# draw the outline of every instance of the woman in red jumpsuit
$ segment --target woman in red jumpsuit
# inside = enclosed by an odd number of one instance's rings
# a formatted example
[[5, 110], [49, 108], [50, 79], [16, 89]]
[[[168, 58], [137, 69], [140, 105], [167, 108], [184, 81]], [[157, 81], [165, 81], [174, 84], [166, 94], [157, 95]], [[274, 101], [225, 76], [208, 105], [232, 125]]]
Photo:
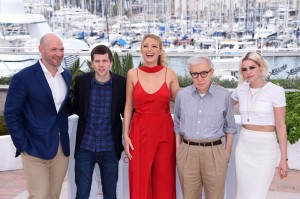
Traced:
[[178, 79], [174, 71], [167, 67], [166, 55], [162, 48], [162, 42], [158, 36], [151, 34], [144, 36], [141, 45], [141, 52], [143, 59], [143, 66], [136, 68], [130, 70], [127, 75], [126, 96], [126, 100], [124, 120], [124, 136], [125, 150], [126, 154], [129, 159], [129, 175], [130, 199], [176, 199], [176, 159], [175, 154], [176, 150], [175, 143], [175, 135], [173, 129], [173, 121], [170, 112], [170, 99], [174, 100], [179, 89]]

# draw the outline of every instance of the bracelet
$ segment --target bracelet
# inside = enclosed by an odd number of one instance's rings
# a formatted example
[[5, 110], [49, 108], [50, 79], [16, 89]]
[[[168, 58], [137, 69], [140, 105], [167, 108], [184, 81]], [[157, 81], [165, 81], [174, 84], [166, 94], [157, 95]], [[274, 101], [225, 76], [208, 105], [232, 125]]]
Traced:
[[288, 158], [286, 157], [281, 157], [281, 159], [286, 159], [284, 160], [288, 161]]

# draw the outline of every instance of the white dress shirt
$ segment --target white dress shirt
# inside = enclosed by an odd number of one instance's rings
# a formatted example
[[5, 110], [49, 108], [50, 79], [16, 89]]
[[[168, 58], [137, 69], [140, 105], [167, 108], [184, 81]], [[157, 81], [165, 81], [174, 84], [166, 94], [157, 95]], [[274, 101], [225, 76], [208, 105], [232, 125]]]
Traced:
[[58, 112], [66, 96], [67, 92], [67, 87], [65, 81], [62, 76], [61, 73], [65, 70], [60, 66], [58, 67], [55, 76], [52, 76], [52, 75], [43, 64], [40, 59], [39, 61], [40, 63], [45, 76], [52, 93], [52, 94], [55, 104], [57, 112]]

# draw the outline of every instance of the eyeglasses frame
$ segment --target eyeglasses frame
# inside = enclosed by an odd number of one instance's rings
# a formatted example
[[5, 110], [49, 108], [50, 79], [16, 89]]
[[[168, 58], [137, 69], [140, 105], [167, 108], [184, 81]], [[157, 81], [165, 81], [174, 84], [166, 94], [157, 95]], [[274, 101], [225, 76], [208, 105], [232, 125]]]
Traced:
[[[208, 71], [203, 71], [198, 73], [196, 72], [192, 72], [194, 73], [190, 72], [191, 77], [194, 79], [195, 79], [199, 78], [199, 74], [201, 78], [206, 78], [211, 71], [214, 69], [212, 68]], [[194, 75], [197, 74], [197, 77], [193, 77], [193, 73]]]

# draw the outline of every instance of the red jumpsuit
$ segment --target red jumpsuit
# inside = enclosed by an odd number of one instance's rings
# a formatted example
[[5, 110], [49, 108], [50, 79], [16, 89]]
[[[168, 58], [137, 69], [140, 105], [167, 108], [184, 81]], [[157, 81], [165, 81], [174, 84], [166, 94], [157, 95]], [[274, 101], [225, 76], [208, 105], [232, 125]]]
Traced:
[[165, 81], [158, 91], [152, 94], [147, 93], [142, 87], [138, 80], [134, 88], [133, 95], [135, 111], [131, 123], [130, 136], [134, 149], [130, 151], [133, 157], [129, 164], [130, 199], [176, 199], [176, 159], [175, 154], [176, 150], [175, 143], [175, 134], [173, 130], [173, 121], [169, 111], [170, 97], [170, 91]]

